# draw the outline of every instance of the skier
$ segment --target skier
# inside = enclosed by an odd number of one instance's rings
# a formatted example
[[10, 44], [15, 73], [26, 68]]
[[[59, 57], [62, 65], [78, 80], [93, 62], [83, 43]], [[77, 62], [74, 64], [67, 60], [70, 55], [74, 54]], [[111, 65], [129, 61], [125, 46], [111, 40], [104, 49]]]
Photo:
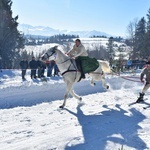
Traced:
[[140, 76], [141, 83], [142, 81], [144, 84], [144, 79], [143, 79], [145, 75], [146, 77], [146, 82], [143, 88], [141, 93], [139, 93], [139, 96], [136, 102], [139, 103], [143, 101], [144, 101], [143, 98], [145, 94], [145, 92], [149, 89], [150, 85], [150, 61], [147, 61], [146, 64], [146, 66], [143, 70]]

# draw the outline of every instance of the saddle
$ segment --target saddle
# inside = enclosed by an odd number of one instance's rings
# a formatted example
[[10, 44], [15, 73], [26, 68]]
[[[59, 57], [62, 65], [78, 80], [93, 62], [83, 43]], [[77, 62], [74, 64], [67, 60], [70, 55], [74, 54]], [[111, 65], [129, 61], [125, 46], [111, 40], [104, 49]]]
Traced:
[[95, 71], [99, 66], [99, 63], [96, 58], [91, 58], [87, 56], [79, 56], [79, 57], [75, 59], [78, 70], [81, 71], [81, 78], [85, 79], [83, 78], [85, 78], [85, 74], [88, 73]]

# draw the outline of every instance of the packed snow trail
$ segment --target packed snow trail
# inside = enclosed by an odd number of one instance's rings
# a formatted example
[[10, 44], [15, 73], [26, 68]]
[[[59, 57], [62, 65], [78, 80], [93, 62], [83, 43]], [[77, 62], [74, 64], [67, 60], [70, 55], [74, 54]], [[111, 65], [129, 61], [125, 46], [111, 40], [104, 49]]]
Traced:
[[[150, 126], [149, 128], [150, 120], [150, 109], [142, 109], [148, 105], [142, 104], [130, 106], [127, 105], [136, 100], [139, 92], [143, 86], [141, 83], [137, 83], [125, 80], [115, 76], [107, 76], [107, 81], [111, 88], [107, 91], [103, 89], [100, 82], [96, 83], [95, 87], [90, 86], [88, 78], [85, 80], [76, 84], [75, 87], [76, 92], [83, 97], [83, 102], [79, 104], [76, 99], [70, 97], [67, 102], [66, 106], [63, 110], [58, 108], [62, 103], [64, 93], [65, 89], [65, 85], [61, 78], [61, 77], [50, 78], [47, 83], [40, 82], [40, 80], [35, 82], [31, 81], [28, 74], [26, 83], [21, 81], [20, 71], [12, 72], [13, 75], [9, 75], [1, 78], [0, 89], [0, 108], [0, 150], [10, 149], [11, 150], [77, 150], [81, 149], [92, 150], [90, 149], [99, 150], [112, 150], [121, 148], [122, 144], [124, 149], [129, 150], [146, 150], [150, 149]], [[148, 100], [145, 102], [150, 103], [150, 91], [148, 91], [145, 96]]]

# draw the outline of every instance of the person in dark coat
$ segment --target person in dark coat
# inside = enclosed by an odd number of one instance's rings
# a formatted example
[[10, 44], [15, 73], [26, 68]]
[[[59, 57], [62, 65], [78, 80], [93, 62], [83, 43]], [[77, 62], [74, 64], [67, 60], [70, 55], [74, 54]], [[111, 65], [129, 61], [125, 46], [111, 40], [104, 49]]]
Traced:
[[41, 77], [46, 77], [44, 75], [46, 67], [46, 64], [43, 62], [41, 62]]
[[31, 70], [31, 79], [34, 79], [32, 78], [36, 79], [36, 71], [38, 67], [37, 62], [35, 59], [35, 57], [32, 57], [32, 59], [29, 63], [29, 66]]
[[54, 76], [57, 76], [55, 75], [59, 76], [58, 72], [59, 74], [59, 70], [57, 64], [55, 62], [54, 69]]
[[52, 75], [53, 69], [55, 65], [55, 61], [53, 60], [51, 60], [47, 65], [47, 77], [51, 77]]
[[46, 64], [40, 60], [40, 57], [37, 61], [38, 71], [38, 78], [44, 77], [44, 73], [46, 68]]
[[26, 71], [28, 67], [28, 61], [24, 58], [20, 61], [20, 65], [22, 72], [22, 79], [25, 80]]
[[41, 78], [41, 75], [42, 63], [39, 58], [37, 61], [38, 72], [37, 70], [38, 74], [38, 78]]

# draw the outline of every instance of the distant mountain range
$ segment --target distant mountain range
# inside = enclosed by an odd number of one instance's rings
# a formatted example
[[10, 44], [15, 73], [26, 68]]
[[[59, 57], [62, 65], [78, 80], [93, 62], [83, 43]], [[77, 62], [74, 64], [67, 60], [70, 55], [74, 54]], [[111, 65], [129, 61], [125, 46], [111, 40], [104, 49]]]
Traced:
[[113, 36], [104, 32], [94, 30], [90, 31], [74, 31], [62, 30], [54, 29], [50, 27], [40, 26], [34, 26], [26, 24], [19, 24], [18, 29], [18, 30], [23, 32], [26, 35], [32, 35], [47, 36], [51, 36], [61, 34], [79, 35], [79, 37], [90, 37], [94, 35], [97, 36], [106, 36], [108, 37]]

